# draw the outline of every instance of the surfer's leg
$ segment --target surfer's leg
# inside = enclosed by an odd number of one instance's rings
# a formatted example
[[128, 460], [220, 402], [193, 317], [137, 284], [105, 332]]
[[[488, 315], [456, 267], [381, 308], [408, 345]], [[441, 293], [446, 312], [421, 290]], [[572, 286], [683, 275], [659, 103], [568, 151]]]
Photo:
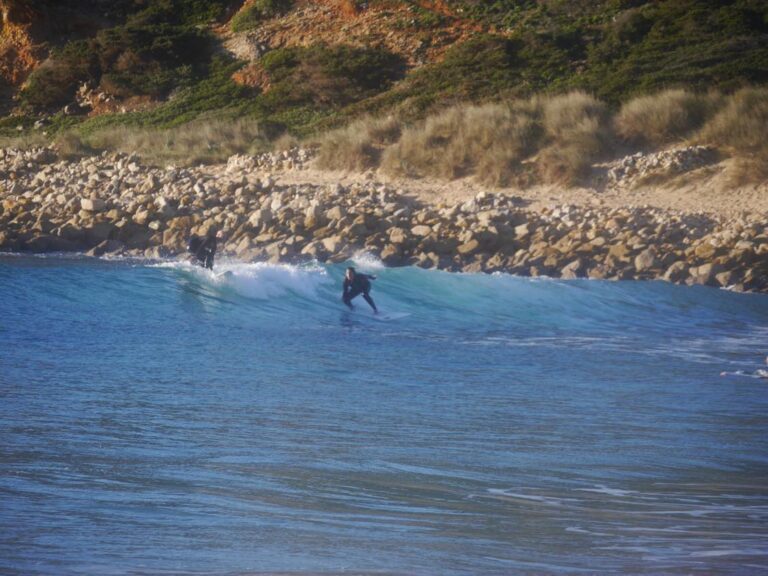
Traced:
[[378, 312], [377, 308], [372, 298], [370, 297], [369, 292], [365, 291], [367, 292], [363, 292], [363, 297], [373, 310], [376, 314]]
[[355, 289], [351, 289], [343, 299], [344, 303], [351, 309], [354, 308], [351, 301], [361, 293], [361, 290]]

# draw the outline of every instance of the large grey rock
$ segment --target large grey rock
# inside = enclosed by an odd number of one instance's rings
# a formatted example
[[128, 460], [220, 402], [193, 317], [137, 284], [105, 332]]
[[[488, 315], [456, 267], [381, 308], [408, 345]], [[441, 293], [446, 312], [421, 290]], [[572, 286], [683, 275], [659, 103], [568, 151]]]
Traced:
[[687, 263], [683, 261], [676, 261], [667, 268], [662, 278], [667, 281], [672, 282], [682, 282], [687, 276], [689, 267]]
[[660, 263], [653, 248], [647, 248], [635, 257], [634, 262], [635, 270], [639, 272], [646, 272], [658, 267]]

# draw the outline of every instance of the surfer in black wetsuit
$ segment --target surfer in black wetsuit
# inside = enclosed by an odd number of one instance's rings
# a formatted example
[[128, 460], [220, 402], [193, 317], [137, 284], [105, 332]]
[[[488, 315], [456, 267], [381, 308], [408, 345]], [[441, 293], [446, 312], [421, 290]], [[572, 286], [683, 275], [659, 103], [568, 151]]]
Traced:
[[345, 278], [343, 284], [343, 291], [342, 300], [350, 309], [354, 309], [351, 300], [361, 294], [366, 301], [371, 307], [376, 315], [378, 312], [377, 308], [369, 293], [371, 288], [370, 280], [373, 280], [377, 277], [364, 274], [357, 273], [353, 267], [348, 267], [345, 273]]
[[205, 237], [201, 237], [194, 235], [190, 238], [189, 245], [189, 250], [197, 264], [212, 271], [214, 262], [215, 254], [217, 250], [217, 239], [222, 238], [222, 233], [213, 226], [211, 226], [208, 231]]

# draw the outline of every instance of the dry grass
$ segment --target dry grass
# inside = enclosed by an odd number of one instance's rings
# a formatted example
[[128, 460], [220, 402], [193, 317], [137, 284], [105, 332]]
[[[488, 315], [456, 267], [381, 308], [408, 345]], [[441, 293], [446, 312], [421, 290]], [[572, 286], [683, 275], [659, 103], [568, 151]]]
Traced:
[[530, 179], [525, 160], [538, 153], [536, 167], [540, 178], [547, 182], [571, 183], [584, 175], [593, 161], [603, 154], [608, 136], [605, 106], [593, 97], [580, 91], [559, 96], [511, 101], [503, 104], [461, 105], [447, 109], [404, 131], [402, 138], [383, 153], [382, 169], [393, 174], [415, 177], [429, 176], [450, 179], [473, 175], [483, 183], [498, 186], [513, 184], [524, 185]]
[[184, 165], [224, 162], [230, 156], [237, 153], [257, 153], [270, 147], [268, 136], [256, 120], [242, 119], [209, 119], [197, 120], [171, 129], [159, 129], [124, 126], [103, 129], [85, 137], [70, 133], [64, 135], [57, 140], [57, 147], [64, 155], [74, 155], [103, 150], [111, 150], [129, 153], [135, 152], [147, 162], [158, 164], [171, 162]]
[[545, 98], [542, 103], [542, 120], [546, 136], [546, 144], [538, 155], [537, 166], [540, 177], [545, 183], [573, 184], [579, 181], [587, 175], [592, 164], [603, 155], [610, 140], [610, 134], [606, 121], [607, 115], [605, 105], [590, 95], [578, 90], [567, 94]]
[[300, 141], [294, 136], [288, 133], [284, 133], [272, 142], [272, 150], [279, 152], [290, 150], [297, 147], [301, 145]]
[[376, 167], [379, 163], [381, 154], [384, 147], [398, 140], [401, 133], [401, 124], [395, 117], [380, 118], [364, 117], [343, 128], [332, 131], [322, 136], [318, 141], [319, 147], [317, 162], [318, 168], [334, 170], [353, 170], [362, 171]]
[[0, 137], [0, 149], [15, 149], [26, 150], [32, 148], [49, 146], [50, 142], [48, 138], [39, 132], [27, 133], [22, 136], [6, 136]]
[[721, 147], [734, 156], [734, 161], [729, 169], [729, 177], [733, 185], [751, 184], [768, 180], [768, 105], [768, 88], [745, 88], [728, 97], [724, 106], [702, 129], [698, 137], [699, 141]]
[[489, 104], [481, 106], [455, 106], [427, 118], [425, 122], [407, 129], [397, 143], [386, 150], [382, 159], [382, 168], [389, 173], [414, 177], [432, 176], [451, 179], [473, 174], [481, 181], [494, 185], [506, 185], [519, 170], [520, 162], [534, 151], [539, 131], [536, 121], [536, 106], [529, 102], [516, 101], [510, 104]]
[[688, 138], [696, 131], [722, 107], [724, 99], [720, 93], [696, 94], [680, 89], [675, 89], [636, 98], [624, 104], [614, 119], [614, 129], [618, 137], [632, 144], [644, 146], [661, 146]]

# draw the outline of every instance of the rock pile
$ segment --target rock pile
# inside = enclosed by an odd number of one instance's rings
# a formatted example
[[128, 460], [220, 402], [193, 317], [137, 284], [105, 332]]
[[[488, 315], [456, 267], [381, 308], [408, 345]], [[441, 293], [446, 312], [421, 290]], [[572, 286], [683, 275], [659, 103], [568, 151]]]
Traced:
[[290, 149], [279, 152], [269, 152], [254, 156], [239, 154], [230, 157], [226, 165], [227, 173], [250, 172], [256, 170], [280, 170], [307, 169], [314, 155], [312, 150], [295, 147]]
[[604, 185], [608, 188], [631, 188], [655, 176], [669, 177], [691, 171], [701, 167], [709, 165], [717, 161], [717, 152], [712, 148], [705, 146], [690, 146], [682, 148], [672, 149], [649, 154], [639, 152], [610, 163], [604, 166], [605, 171]]
[[5, 150], [0, 155], [0, 249], [18, 251], [87, 251], [90, 255], [119, 254], [147, 257], [183, 255], [189, 234], [204, 234], [212, 225], [224, 231], [223, 252], [243, 260], [293, 261], [312, 260], [342, 261], [361, 249], [377, 255], [388, 265], [409, 265], [478, 272], [504, 271], [523, 275], [571, 278], [662, 279], [677, 283], [700, 284], [743, 290], [768, 291], [768, 232], [759, 214], [727, 219], [699, 214], [677, 213], [650, 208], [594, 208], [560, 205], [537, 211], [522, 208], [512, 197], [482, 193], [467, 203], [423, 205], [409, 199], [406, 192], [372, 180], [353, 185], [280, 185], [273, 174], [273, 166], [304, 166], [310, 154], [300, 150], [258, 157], [233, 156], [225, 166], [161, 169], [142, 165], [135, 156], [112, 153], [72, 162], [58, 160], [48, 149], [27, 152]]

